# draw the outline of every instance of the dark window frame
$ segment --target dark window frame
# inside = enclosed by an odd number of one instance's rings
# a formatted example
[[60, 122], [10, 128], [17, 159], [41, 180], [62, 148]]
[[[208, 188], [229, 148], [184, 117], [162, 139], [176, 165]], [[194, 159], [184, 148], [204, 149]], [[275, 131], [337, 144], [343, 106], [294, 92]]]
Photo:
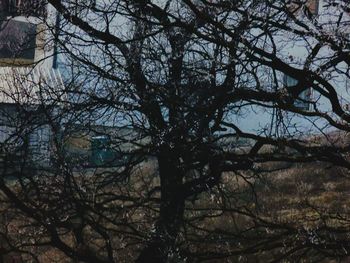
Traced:
[[[312, 94], [312, 89], [310, 88], [308, 88], [299, 93], [298, 98], [294, 100], [293, 104], [294, 106], [295, 107], [299, 109], [309, 111], [310, 109]], [[284, 74], [283, 79], [283, 83], [285, 87], [290, 87], [297, 86], [299, 81], [291, 77], [286, 74]]]

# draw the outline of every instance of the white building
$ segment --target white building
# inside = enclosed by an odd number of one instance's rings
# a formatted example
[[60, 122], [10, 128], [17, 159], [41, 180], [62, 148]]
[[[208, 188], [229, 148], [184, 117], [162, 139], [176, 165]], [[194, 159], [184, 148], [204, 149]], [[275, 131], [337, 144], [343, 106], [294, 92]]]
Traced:
[[58, 90], [62, 87], [63, 83], [60, 73], [56, 68], [56, 60], [54, 36], [55, 32], [49, 31], [48, 28], [53, 28], [56, 22], [56, 14], [54, 9], [43, 0], [1, 0], [0, 5], [0, 142], [3, 146], [3, 151], [11, 151], [26, 144], [31, 158], [46, 163], [50, 158], [51, 137], [50, 126], [46, 123], [45, 118], [37, 112], [37, 106], [48, 100], [46, 90]]
[[[324, 120], [319, 117], [306, 117], [300, 114], [286, 111], [253, 105], [254, 106], [245, 106], [241, 108], [238, 115], [232, 116], [232, 120], [244, 131], [249, 132], [258, 133], [262, 132], [266, 134], [281, 136], [286, 136], [298, 133], [302, 136], [309, 133], [317, 133], [335, 130], [335, 128]], [[338, 6], [329, 5], [329, 1], [323, 0], [307, 0], [306, 5], [310, 10], [300, 10], [298, 18], [310, 27], [310, 32], [335, 38], [345, 37], [349, 42], [350, 24], [350, 15]], [[278, 52], [278, 56], [283, 61], [296, 68], [301, 69], [305, 66], [312, 49], [319, 40], [312, 37], [298, 37], [294, 32], [281, 31], [274, 39]], [[345, 63], [339, 63], [336, 67], [328, 69], [324, 71], [320, 71], [321, 65], [335, 52], [325, 44], [324, 44], [311, 64], [309, 69], [317, 73], [335, 87], [341, 105], [346, 112], [350, 109], [350, 79], [344, 74], [338, 73], [349, 70]], [[299, 94], [299, 99], [294, 100], [294, 106], [300, 110], [312, 112], [315, 111], [326, 113], [336, 119], [338, 118], [332, 112], [332, 107], [329, 100], [316, 91], [311, 86]], [[273, 84], [272, 70], [267, 68], [261, 71], [260, 80], [261, 84], [265, 84], [267, 88], [282, 90], [286, 86], [296, 86], [299, 82], [281, 72], [277, 72], [278, 82], [277, 86]], [[268, 43], [264, 43], [268, 51], [271, 47]], [[317, 28], [314, 26], [317, 20]]]
[[[48, 32], [47, 28], [54, 28], [57, 16], [54, 9], [40, 0], [9, 0], [0, 2], [0, 17], [2, 21], [0, 31], [0, 110], [4, 112], [3, 116], [11, 116], [0, 120], [0, 142], [10, 141], [13, 135], [18, 138], [18, 126], [16, 113], [16, 105], [29, 105], [34, 108], [47, 100], [46, 90], [60, 90], [63, 84], [60, 74], [56, 67], [54, 32]], [[306, 133], [317, 133], [321, 130], [331, 130], [325, 121], [314, 117], [307, 117], [274, 108], [267, 104], [267, 107], [252, 105], [245, 105], [231, 115], [230, 119], [245, 132], [263, 133], [284, 136], [290, 133], [299, 133], [301, 137]], [[297, 39], [294, 34], [287, 32], [281, 33], [276, 41], [280, 56], [291, 65], [297, 68], [304, 65], [314, 41], [311, 37], [307, 39]], [[335, 22], [339, 20], [341, 10], [325, 5], [325, 0], [310, 0], [306, 3], [313, 19], [323, 26], [324, 33], [330, 32], [334, 34], [335, 28], [339, 34], [348, 34], [348, 27], [341, 27]], [[329, 101], [318, 93], [314, 91], [312, 87], [307, 87], [294, 102], [295, 107], [310, 112], [317, 110], [331, 114], [331, 107]], [[45, 124], [39, 125], [29, 133], [31, 151], [49, 158], [50, 127]], [[350, 108], [349, 79], [343, 74], [338, 74], [336, 69], [331, 69], [327, 72], [319, 72], [331, 83], [336, 86], [343, 108], [347, 110]], [[268, 89], [282, 89], [286, 86], [293, 86], [297, 84], [296, 80], [279, 72], [277, 86], [273, 87], [270, 76], [271, 72], [267, 67], [265, 71], [261, 69], [260, 82]], [[127, 34], [122, 20], [114, 19], [116, 25], [110, 28], [122, 37]], [[341, 17], [341, 25], [350, 24], [350, 16], [346, 14]], [[321, 57], [332, 52], [325, 46], [317, 55]], [[99, 52], [91, 54], [92, 60], [96, 55], [96, 64], [101, 57]], [[301, 11], [299, 17], [305, 16], [305, 22], [309, 19], [308, 14]], [[347, 70], [346, 65], [338, 64], [337, 69]], [[315, 72], [320, 65], [313, 63], [311, 67]], [[31, 6], [36, 7], [35, 13]], [[270, 48], [267, 43], [266, 49]], [[57, 96], [62, 96], [58, 92]]]

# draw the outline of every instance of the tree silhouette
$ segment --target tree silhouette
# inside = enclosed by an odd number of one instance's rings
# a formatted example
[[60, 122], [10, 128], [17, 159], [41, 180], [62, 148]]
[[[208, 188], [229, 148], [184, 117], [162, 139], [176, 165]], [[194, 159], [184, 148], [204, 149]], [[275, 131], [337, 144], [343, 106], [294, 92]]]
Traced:
[[[63, 258], [86, 262], [179, 262], [226, 261], [268, 262], [308, 260], [318, 262], [328, 259], [345, 259], [349, 250], [347, 207], [339, 204], [335, 209], [321, 205], [306, 196], [311, 190], [305, 179], [320, 176], [311, 165], [330, 170], [337, 177], [348, 172], [348, 146], [346, 139], [350, 117], [346, 108], [347, 96], [345, 84], [349, 77], [348, 67], [347, 8], [345, 1], [324, 1], [319, 12], [315, 12], [317, 4], [304, 1], [109, 1], [82, 1], [48, 0], [61, 16], [57, 29], [47, 22], [47, 31], [55, 33], [65, 85], [58, 87], [49, 82], [40, 83], [38, 97], [32, 106], [18, 105], [22, 116], [14, 116], [16, 131], [12, 136], [27, 138], [39, 127], [47, 126], [53, 143], [50, 165], [36, 165], [31, 156], [30, 147], [24, 144], [20, 164], [5, 160], [0, 185], [3, 203], [4, 226], [1, 232], [4, 239], [4, 254], [21, 254], [23, 260], [44, 261], [43, 255], [52, 249]], [[292, 170], [308, 175], [295, 183], [300, 198], [295, 204], [282, 195], [291, 197], [293, 185], [288, 188], [276, 178]], [[91, 167], [90, 150], [109, 157], [104, 166]], [[294, 79], [292, 85], [286, 84], [286, 78]], [[10, 149], [4, 148], [5, 156], [10, 156]], [[88, 149], [94, 143], [97, 148]], [[290, 202], [294, 207], [286, 209]]]

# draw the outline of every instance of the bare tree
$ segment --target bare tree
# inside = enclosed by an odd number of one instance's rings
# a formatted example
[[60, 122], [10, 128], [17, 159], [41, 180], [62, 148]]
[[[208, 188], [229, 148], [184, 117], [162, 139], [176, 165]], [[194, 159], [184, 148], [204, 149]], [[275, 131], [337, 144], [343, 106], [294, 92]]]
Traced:
[[[2, 220], [0, 255], [21, 255], [21, 260], [45, 262], [48, 252], [61, 256], [57, 261], [110, 262], [126, 261], [147, 262], [166, 262], [237, 261], [244, 258], [248, 262], [277, 262], [286, 259], [293, 261], [308, 259], [312, 262], [346, 258], [349, 250], [349, 221], [347, 208], [327, 209], [305, 199], [296, 216], [288, 216], [271, 206], [273, 191], [283, 194], [286, 189], [280, 189], [274, 177], [286, 169], [302, 163], [305, 171], [308, 163], [322, 167], [338, 165], [331, 171], [347, 175], [349, 147], [346, 140], [349, 123], [347, 84], [349, 80], [348, 23], [348, 9], [345, 1], [298, 1], [115, 1], [87, 1], [47, 0], [59, 13], [60, 19], [54, 26], [47, 21], [45, 29], [54, 37], [48, 43], [56, 42], [65, 83], [60, 85], [48, 78], [34, 81], [36, 93], [26, 92], [27, 102], [21, 101], [15, 91], [5, 92], [14, 102], [18, 114], [5, 107], [2, 114], [14, 128], [3, 145], [4, 158], [0, 185]], [[51, 152], [50, 160], [39, 162], [31, 147], [30, 139], [41, 127], [50, 132]], [[306, 195], [308, 186], [297, 181], [298, 190]], [[28, 90], [28, 80], [21, 82], [20, 90]], [[314, 216], [310, 219], [303, 211], [307, 211]], [[318, 175], [314, 170], [309, 176]]]

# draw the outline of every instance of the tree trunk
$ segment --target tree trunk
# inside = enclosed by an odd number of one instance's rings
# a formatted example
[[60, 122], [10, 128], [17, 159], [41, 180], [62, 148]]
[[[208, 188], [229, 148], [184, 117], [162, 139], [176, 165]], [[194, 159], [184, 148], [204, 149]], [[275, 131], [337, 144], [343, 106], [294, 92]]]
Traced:
[[149, 262], [156, 263], [167, 262], [174, 257], [178, 257], [175, 246], [177, 237], [183, 221], [185, 200], [184, 196], [181, 192], [183, 173], [179, 168], [179, 159], [174, 155], [169, 147], [166, 147], [167, 149], [161, 151], [158, 156], [159, 173], [161, 188], [161, 199], [160, 212], [158, 220], [156, 223], [154, 233], [150, 238], [149, 242], [141, 252], [136, 262], [140, 263], [143, 262]]

